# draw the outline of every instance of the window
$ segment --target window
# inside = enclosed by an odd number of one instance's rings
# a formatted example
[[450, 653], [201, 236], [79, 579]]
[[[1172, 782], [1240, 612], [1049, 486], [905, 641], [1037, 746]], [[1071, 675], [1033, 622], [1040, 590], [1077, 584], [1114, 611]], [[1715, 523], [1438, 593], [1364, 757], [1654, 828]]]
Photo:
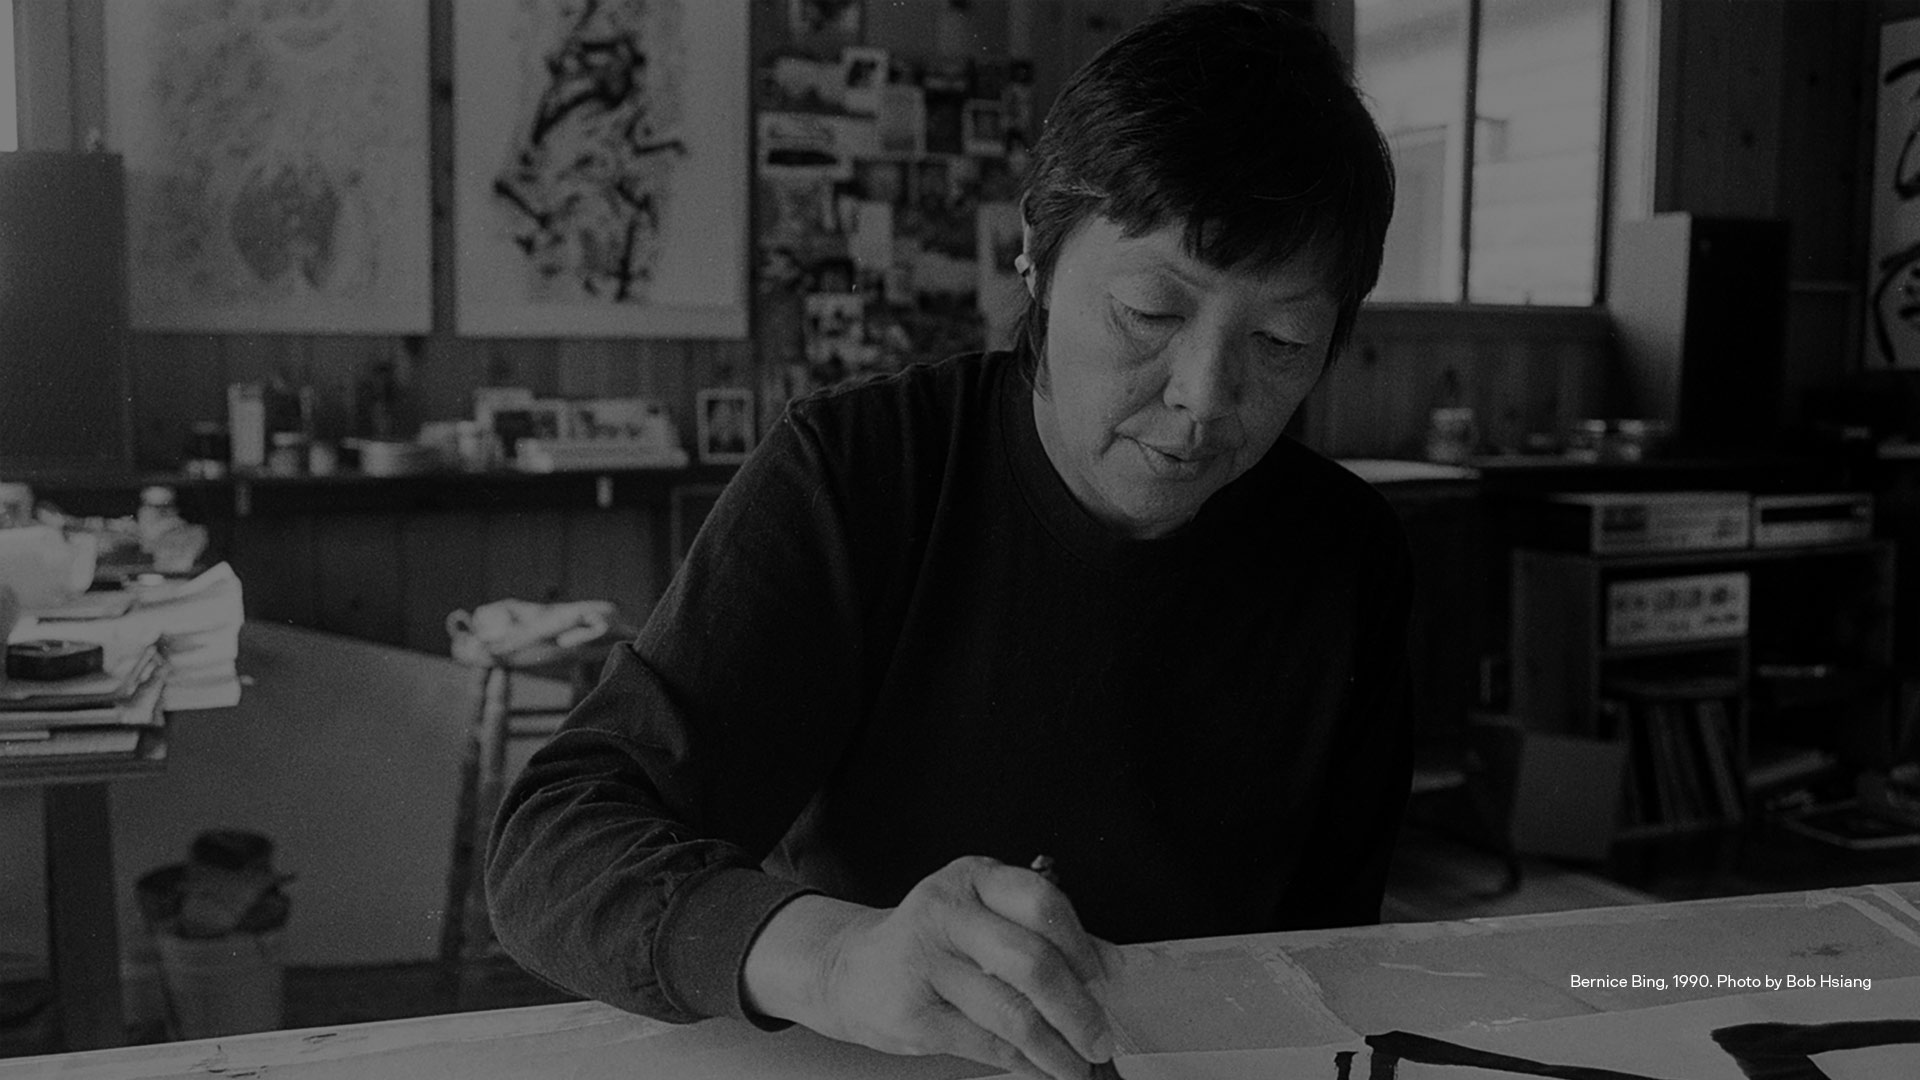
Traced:
[[1355, 71], [1393, 154], [1400, 187], [1376, 301], [1565, 305], [1590, 305], [1596, 300], [1602, 188], [1609, 0], [1355, 0]]
[[18, 150], [17, 95], [13, 8], [13, 0], [0, 0], [0, 152]]

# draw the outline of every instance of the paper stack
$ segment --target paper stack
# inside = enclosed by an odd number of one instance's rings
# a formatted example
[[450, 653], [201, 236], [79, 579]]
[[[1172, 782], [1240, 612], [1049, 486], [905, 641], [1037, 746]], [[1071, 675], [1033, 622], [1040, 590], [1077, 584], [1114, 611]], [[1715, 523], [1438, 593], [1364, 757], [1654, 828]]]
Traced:
[[27, 758], [35, 760], [138, 756], [143, 733], [161, 728], [165, 720], [161, 705], [168, 667], [156, 642], [136, 649], [119, 646], [106, 650], [102, 671], [65, 679], [45, 680], [10, 677], [0, 682], [0, 760]]
[[122, 593], [87, 593], [68, 606], [28, 613], [11, 632], [10, 640], [54, 639], [102, 644], [110, 670], [115, 658], [133, 656], [150, 647], [156, 648], [166, 667], [160, 707], [169, 712], [233, 706], [240, 700], [240, 683], [236, 669], [239, 630], [244, 620], [241, 582], [224, 561], [190, 580], [130, 586]]

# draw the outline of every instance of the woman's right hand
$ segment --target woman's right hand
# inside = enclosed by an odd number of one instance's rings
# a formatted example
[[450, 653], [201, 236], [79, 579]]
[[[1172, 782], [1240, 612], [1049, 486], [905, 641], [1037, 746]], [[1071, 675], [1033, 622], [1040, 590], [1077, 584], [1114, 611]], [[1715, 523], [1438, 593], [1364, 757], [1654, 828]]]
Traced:
[[763, 1014], [796, 1021], [824, 1035], [896, 1054], [953, 1054], [1008, 1070], [1059, 1080], [1084, 1080], [1090, 1063], [1110, 1060], [1114, 1046], [1105, 1013], [1090, 988], [1107, 975], [1111, 946], [1085, 933], [1065, 895], [1036, 872], [972, 856], [957, 860], [924, 879], [893, 909], [872, 909], [819, 896], [800, 897], [778, 910], [749, 950], [744, 975], [749, 1002]]

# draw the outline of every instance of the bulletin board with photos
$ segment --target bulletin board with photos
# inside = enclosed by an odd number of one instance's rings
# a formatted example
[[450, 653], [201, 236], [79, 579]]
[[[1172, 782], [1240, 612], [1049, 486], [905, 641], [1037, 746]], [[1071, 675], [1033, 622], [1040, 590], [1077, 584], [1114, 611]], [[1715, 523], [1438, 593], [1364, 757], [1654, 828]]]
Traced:
[[1008, 344], [1024, 289], [1012, 265], [1021, 240], [1016, 194], [1036, 126], [1032, 62], [912, 55], [867, 43], [862, 0], [781, 0], [784, 20], [756, 58], [755, 188], [759, 262], [757, 310], [762, 431], [793, 396], [871, 373], [896, 370], [908, 362]]

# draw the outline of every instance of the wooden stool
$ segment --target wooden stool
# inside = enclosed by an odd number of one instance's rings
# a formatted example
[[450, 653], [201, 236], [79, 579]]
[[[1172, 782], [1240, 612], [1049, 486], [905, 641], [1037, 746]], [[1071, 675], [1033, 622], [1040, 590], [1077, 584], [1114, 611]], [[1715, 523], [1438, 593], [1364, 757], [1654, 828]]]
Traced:
[[[480, 700], [468, 732], [461, 772], [439, 956], [440, 977], [456, 1011], [463, 1006], [471, 962], [499, 954], [488, 911], [480, 863], [487, 850], [491, 828], [506, 786], [506, 751], [511, 737], [551, 735], [570, 710], [594, 684], [618, 635], [613, 628], [589, 641], [563, 647], [540, 641], [497, 656], [461, 636], [450, 616], [455, 658], [480, 669]], [[572, 692], [562, 707], [516, 707], [513, 702], [514, 675], [535, 673], [568, 676]]]

